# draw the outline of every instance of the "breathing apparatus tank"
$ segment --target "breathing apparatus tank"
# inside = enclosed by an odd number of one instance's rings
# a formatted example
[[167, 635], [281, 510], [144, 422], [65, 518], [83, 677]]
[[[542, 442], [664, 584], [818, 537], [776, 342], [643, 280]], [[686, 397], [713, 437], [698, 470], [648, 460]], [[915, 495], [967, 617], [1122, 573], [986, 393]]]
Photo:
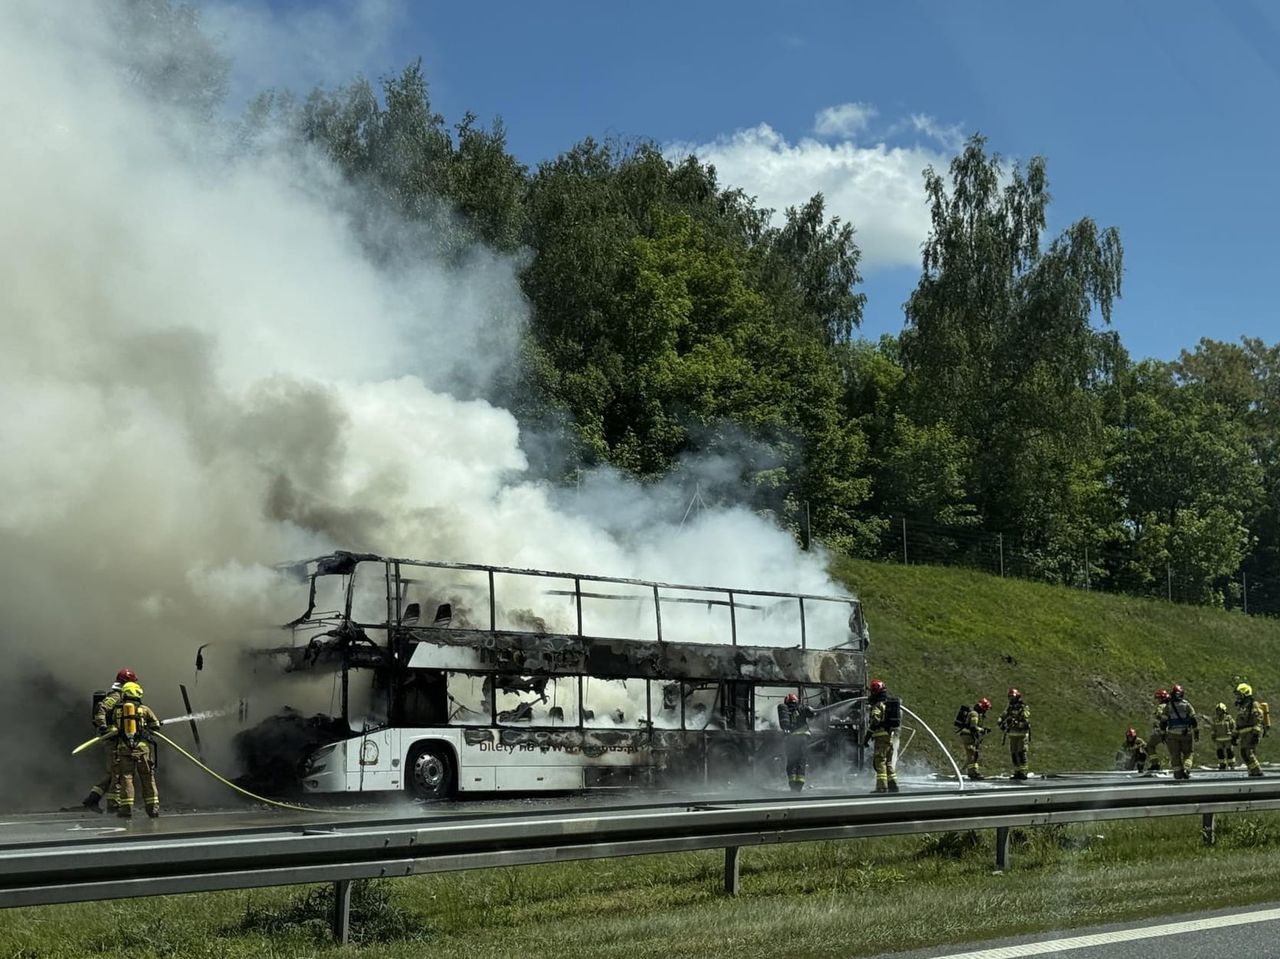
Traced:
[[102, 701], [108, 695], [107, 691], [101, 690], [95, 690], [92, 695], [92, 702], [90, 716], [90, 722], [93, 723], [95, 721], [99, 707]]

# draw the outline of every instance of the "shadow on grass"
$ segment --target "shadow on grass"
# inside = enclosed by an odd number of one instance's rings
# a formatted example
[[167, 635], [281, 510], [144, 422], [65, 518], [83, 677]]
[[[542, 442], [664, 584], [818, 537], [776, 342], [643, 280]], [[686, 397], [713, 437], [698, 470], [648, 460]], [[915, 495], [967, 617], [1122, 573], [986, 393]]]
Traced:
[[[357, 944], [430, 941], [437, 933], [426, 918], [397, 904], [385, 883], [362, 880], [353, 883], [350, 909], [351, 941]], [[227, 933], [241, 935], [274, 935], [303, 933], [319, 941], [330, 939], [334, 893], [331, 886], [310, 889], [279, 907], [258, 907], [250, 900], [240, 921], [227, 929]]]

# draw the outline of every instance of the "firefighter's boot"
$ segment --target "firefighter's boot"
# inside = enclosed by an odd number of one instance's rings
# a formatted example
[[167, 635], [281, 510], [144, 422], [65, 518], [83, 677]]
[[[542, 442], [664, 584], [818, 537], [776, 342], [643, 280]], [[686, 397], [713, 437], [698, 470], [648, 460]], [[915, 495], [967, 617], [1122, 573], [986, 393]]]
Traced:
[[889, 792], [894, 793], [899, 792], [899, 787], [896, 779], [890, 779], [887, 785]]
[[118, 806], [116, 814], [118, 818], [125, 819], [132, 819], [132, 806], [122, 804]]
[[95, 791], [90, 793], [82, 802], [83, 806], [92, 811], [100, 814], [104, 812], [100, 804], [101, 795]]
[[156, 819], [160, 817], [159, 805], [147, 805], [146, 810], [147, 816], [152, 819]]
[[1253, 778], [1263, 778], [1264, 774], [1260, 768], [1255, 767], [1250, 769], [1248, 775]]
[[967, 775], [967, 778], [974, 781], [980, 781], [985, 779], [985, 776], [976, 768], [970, 770]]

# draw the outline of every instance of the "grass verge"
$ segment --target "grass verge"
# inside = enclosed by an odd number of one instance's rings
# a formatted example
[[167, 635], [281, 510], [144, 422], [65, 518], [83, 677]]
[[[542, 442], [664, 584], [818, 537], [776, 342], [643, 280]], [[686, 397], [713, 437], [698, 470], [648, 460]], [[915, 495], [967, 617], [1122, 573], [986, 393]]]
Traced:
[[0, 912], [0, 955], [24, 959], [78, 959], [127, 951], [132, 959], [178, 956], [268, 959], [336, 955], [394, 959], [440, 954], [480, 959], [536, 955], [589, 956], [611, 959], [668, 959], [675, 954], [714, 957], [857, 957], [890, 950], [1263, 902], [1275, 898], [1271, 880], [1280, 864], [1280, 817], [1221, 817], [1217, 847], [1205, 848], [1194, 817], [1036, 829], [1017, 834], [1010, 873], [993, 875], [993, 837], [987, 832], [744, 849], [741, 896], [731, 900], [719, 893], [721, 855], [704, 853], [503, 869], [374, 883], [357, 896], [354, 917], [362, 943], [339, 949], [326, 941], [329, 887], [252, 891]]

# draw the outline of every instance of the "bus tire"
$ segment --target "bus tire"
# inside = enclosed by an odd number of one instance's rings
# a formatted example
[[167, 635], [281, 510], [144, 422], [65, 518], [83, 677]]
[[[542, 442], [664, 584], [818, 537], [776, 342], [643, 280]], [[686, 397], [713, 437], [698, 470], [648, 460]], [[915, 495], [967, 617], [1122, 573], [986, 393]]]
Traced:
[[411, 750], [408, 761], [407, 789], [414, 798], [430, 801], [450, 799], [456, 791], [456, 768], [451, 749], [445, 744], [437, 742], [417, 743]]

